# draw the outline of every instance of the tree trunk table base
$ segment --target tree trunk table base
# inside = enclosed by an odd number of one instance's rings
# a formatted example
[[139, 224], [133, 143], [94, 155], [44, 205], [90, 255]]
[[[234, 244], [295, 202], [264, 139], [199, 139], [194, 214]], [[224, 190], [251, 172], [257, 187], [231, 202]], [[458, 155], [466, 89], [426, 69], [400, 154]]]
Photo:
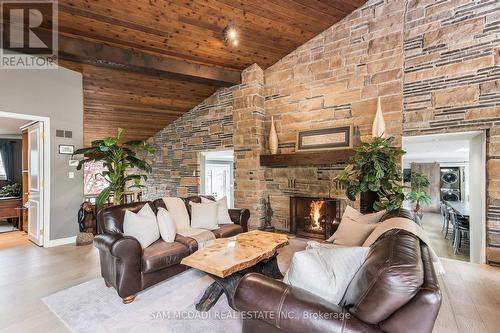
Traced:
[[229, 238], [223, 238], [215, 239], [201, 249], [182, 259], [181, 264], [200, 270], [210, 275], [215, 281], [205, 292], [202, 298], [196, 305], [196, 309], [200, 311], [208, 311], [218, 300], [224, 292], [227, 297], [229, 305], [233, 308], [233, 296], [239, 282], [244, 275], [253, 272], [260, 273], [272, 278], [279, 279], [283, 278], [277, 263], [277, 250], [282, 247], [288, 244], [288, 235], [267, 232], [258, 230], [248, 231]]
[[206, 290], [199, 302], [195, 306], [196, 310], [205, 312], [211, 309], [217, 302], [223, 293], [226, 295], [230, 307], [234, 309], [233, 302], [234, 294], [239, 282], [244, 275], [254, 272], [276, 279], [282, 279], [283, 277], [279, 269], [277, 261], [277, 252], [270, 259], [264, 260], [251, 267], [232, 274], [224, 278], [211, 274], [207, 274], [215, 280]]

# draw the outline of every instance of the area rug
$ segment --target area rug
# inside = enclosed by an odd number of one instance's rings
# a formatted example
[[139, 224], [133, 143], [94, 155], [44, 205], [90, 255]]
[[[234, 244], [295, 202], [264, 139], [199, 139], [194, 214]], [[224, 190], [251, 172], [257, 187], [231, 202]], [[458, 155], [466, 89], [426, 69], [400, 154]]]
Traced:
[[194, 304], [200, 299], [204, 291], [213, 281], [210, 277], [199, 271], [192, 269], [173, 277], [138, 294], [135, 301], [127, 305], [122, 304], [121, 299], [113, 288], [106, 288], [103, 279], [95, 279], [73, 287], [58, 292], [42, 299], [55, 315], [73, 332], [147, 332], [228, 333], [241, 332], [242, 323], [237, 313], [229, 307], [224, 294], [210, 311], [205, 313], [196, 311]]

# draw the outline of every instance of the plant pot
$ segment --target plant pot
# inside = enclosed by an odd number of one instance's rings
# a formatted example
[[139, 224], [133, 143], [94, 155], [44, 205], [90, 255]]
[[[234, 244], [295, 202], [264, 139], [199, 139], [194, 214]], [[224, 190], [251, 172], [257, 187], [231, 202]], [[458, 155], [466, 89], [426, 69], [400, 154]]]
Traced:
[[423, 210], [421, 209], [414, 209], [413, 212], [419, 219], [421, 221], [422, 221], [423, 215]]
[[364, 214], [372, 213], [375, 212], [375, 211], [373, 207], [375, 202], [379, 201], [380, 199], [379, 195], [375, 192], [371, 191], [366, 191], [368, 192], [362, 192], [360, 195], [360, 212]]

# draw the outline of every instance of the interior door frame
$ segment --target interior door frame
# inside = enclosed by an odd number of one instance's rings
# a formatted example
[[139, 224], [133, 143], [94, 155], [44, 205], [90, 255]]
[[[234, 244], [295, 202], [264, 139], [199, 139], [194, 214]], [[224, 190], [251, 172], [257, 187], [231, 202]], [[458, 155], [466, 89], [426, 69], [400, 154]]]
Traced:
[[[477, 187], [481, 195], [479, 198], [480, 203], [478, 209], [470, 213], [480, 220], [480, 224], [475, 226], [474, 231], [470, 229], [470, 237], [475, 239], [476, 244], [472, 245], [470, 255], [469, 262], [473, 263], [486, 264], [487, 260], [486, 252], [487, 246], [486, 238], [487, 236], [487, 194], [487, 157], [486, 153], [487, 149], [487, 132], [486, 128], [481, 130], [454, 131], [439, 133], [432, 133], [416, 135], [403, 135], [401, 139], [408, 138], [414, 138], [418, 137], [422, 138], [429, 137], [429, 138], [450, 135], [461, 135], [465, 136], [464, 140], [467, 140], [470, 148], [474, 139], [480, 137], [481, 141], [482, 149], [480, 156], [481, 162], [481, 174], [475, 176], [479, 178], [479, 180]], [[471, 175], [470, 171], [471, 157], [470, 152], [468, 157], [469, 171], [469, 177]], [[471, 188], [471, 184], [469, 184], [469, 191]], [[481, 244], [480, 248], [477, 243]], [[470, 192], [468, 197], [471, 197]], [[404, 156], [402, 158], [404, 161]], [[469, 183], [471, 182], [469, 178]]]
[[50, 173], [51, 175], [50, 162], [51, 152], [50, 147], [51, 143], [50, 126], [50, 118], [48, 117], [39, 116], [1, 111], [4, 110], [0, 105], [0, 117], [19, 119], [36, 122], [41, 122], [43, 125], [43, 162], [44, 164], [42, 181], [43, 179], [43, 204], [42, 211], [43, 219], [42, 223], [43, 231], [43, 247], [50, 247], [50, 209], [51, 205], [50, 190]]
[[[218, 151], [208, 151], [200, 152], [199, 155], [200, 183], [199, 181], [199, 193], [205, 194], [206, 187], [205, 189], [206, 173], [206, 166], [207, 162], [215, 164], [219, 163], [222, 164], [231, 164], [230, 173], [230, 180], [231, 182], [230, 187], [230, 191], [231, 195], [229, 208], [234, 208], [234, 181], [235, 183], [234, 174], [234, 152], [231, 148]], [[221, 152], [219, 153], [225, 152], [229, 152], [230, 150], [233, 154], [233, 160], [223, 160], [211, 159], [207, 157], [207, 154]], [[195, 174], [192, 175], [195, 176]]]

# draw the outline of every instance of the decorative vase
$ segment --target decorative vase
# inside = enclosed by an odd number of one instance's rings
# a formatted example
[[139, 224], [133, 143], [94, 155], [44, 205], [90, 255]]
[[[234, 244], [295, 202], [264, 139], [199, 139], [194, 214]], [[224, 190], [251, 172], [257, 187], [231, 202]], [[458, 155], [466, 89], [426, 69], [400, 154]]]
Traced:
[[271, 120], [271, 126], [269, 136], [269, 149], [271, 154], [274, 155], [278, 153], [278, 138], [274, 122], [274, 119], [272, 115]]
[[415, 208], [413, 211], [415, 215], [419, 218], [420, 221], [422, 221], [423, 215], [424, 214], [423, 209], [419, 208], [420, 209]]
[[372, 127], [372, 137], [380, 137], [385, 138], [386, 136], [386, 127], [381, 106], [381, 99], [382, 98], [378, 97], [377, 109], [374, 121]]

